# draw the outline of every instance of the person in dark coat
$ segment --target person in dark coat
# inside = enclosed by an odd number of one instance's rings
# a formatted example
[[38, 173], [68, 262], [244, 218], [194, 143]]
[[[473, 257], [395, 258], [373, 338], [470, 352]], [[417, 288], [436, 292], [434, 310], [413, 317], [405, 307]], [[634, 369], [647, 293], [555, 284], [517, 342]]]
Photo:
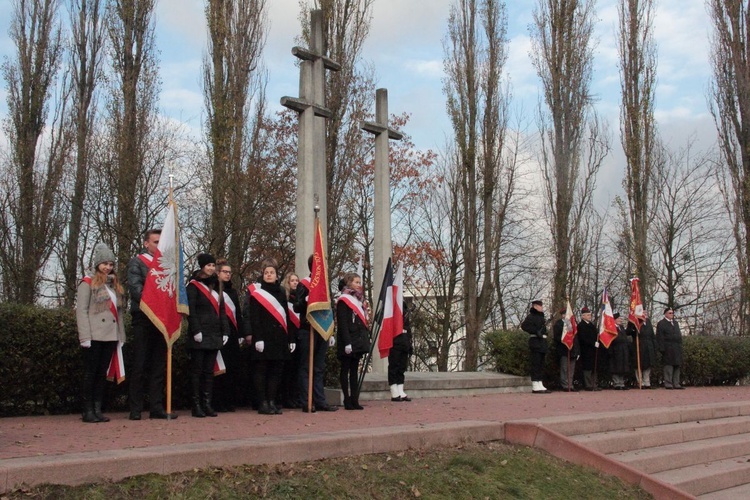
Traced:
[[624, 323], [624, 319], [618, 311], [614, 316], [617, 326], [617, 335], [610, 344], [608, 358], [610, 371], [612, 375], [613, 385], [615, 390], [627, 390], [625, 383], [625, 377], [630, 373], [630, 340], [626, 333]]
[[258, 413], [267, 415], [282, 414], [281, 405], [277, 405], [276, 401], [283, 374], [284, 362], [290, 359], [290, 355], [296, 348], [296, 339], [289, 336], [288, 324], [287, 299], [286, 294], [279, 284], [277, 272], [278, 265], [274, 259], [265, 259], [261, 264], [263, 276], [260, 283], [248, 287], [248, 316], [254, 344], [252, 354], [254, 365], [253, 381], [260, 403]]
[[680, 366], [682, 362], [682, 338], [678, 322], [674, 318], [674, 312], [673, 308], [667, 308], [664, 313], [664, 317], [657, 325], [656, 337], [657, 345], [662, 357], [664, 380], [664, 385], [666, 389], [684, 389], [680, 382]]
[[527, 316], [521, 324], [521, 329], [529, 334], [530, 365], [531, 365], [530, 373], [532, 384], [532, 393], [550, 393], [543, 384], [543, 378], [544, 358], [547, 351], [547, 333], [543, 308], [543, 302], [540, 300], [533, 300]]
[[203, 253], [196, 257], [200, 268], [192, 274], [192, 278], [186, 288], [189, 308], [187, 346], [190, 363], [190, 374], [192, 409], [193, 417], [201, 418], [218, 416], [212, 406], [214, 369], [218, 350], [228, 341], [228, 329], [221, 287], [216, 274], [216, 260], [211, 254]]
[[226, 259], [218, 259], [216, 265], [217, 275], [223, 291], [224, 311], [227, 317], [228, 335], [228, 340], [220, 350], [221, 355], [225, 365], [225, 373], [215, 378], [213, 408], [219, 412], [234, 412], [237, 405], [238, 388], [240, 384], [240, 346], [245, 340], [241, 333], [245, 331], [238, 293], [231, 280], [232, 276], [232, 269]]
[[587, 307], [581, 308], [581, 320], [577, 326], [577, 335], [579, 339], [581, 351], [581, 360], [584, 378], [584, 388], [588, 391], [596, 391], [601, 390], [597, 385], [595, 370], [596, 366], [596, 354], [599, 347], [598, 336], [598, 330], [596, 326], [592, 321], [592, 315], [591, 310]]
[[[644, 319], [639, 332], [634, 324], [630, 322], [627, 329], [627, 333], [631, 338], [631, 356], [632, 364], [636, 378], [640, 383], [641, 388], [646, 389], [652, 388], [650, 379], [651, 367], [656, 363], [656, 347], [655, 336], [653, 326], [645, 310], [643, 314]], [[638, 362], [640, 359], [640, 373]]]
[[[301, 363], [299, 346], [284, 364], [280, 394], [281, 405], [285, 408], [302, 408], [302, 402], [299, 390], [298, 376], [300, 361]], [[287, 297], [287, 310], [290, 321], [288, 325], [290, 338], [296, 339], [297, 346], [300, 345], [299, 337], [300, 315], [294, 311], [294, 304], [296, 300], [296, 291], [300, 280], [297, 274], [293, 272], [288, 272], [285, 276], [281, 283]]]
[[130, 303], [131, 321], [133, 336], [133, 361], [127, 372], [129, 387], [128, 401], [130, 410], [129, 420], [140, 420], [144, 401], [144, 382], [148, 380], [149, 419], [175, 419], [179, 416], [175, 413], [167, 414], [164, 408], [164, 401], [167, 353], [167, 345], [163, 335], [140, 308], [140, 302], [147, 275], [160, 240], [161, 229], [151, 229], [145, 232], [143, 244], [144, 251], [131, 259], [126, 268], [126, 279]]
[[575, 372], [576, 362], [580, 356], [580, 347], [577, 333], [573, 338], [573, 343], [570, 349], [562, 341], [566, 320], [564, 316], [567, 311], [566, 307], [559, 311], [560, 317], [553, 326], [553, 333], [556, 351], [560, 366], [560, 384], [563, 391], [577, 392], [578, 390], [573, 385], [573, 379]]
[[340, 362], [340, 371], [339, 376], [341, 388], [344, 396], [344, 406], [346, 410], [361, 410], [365, 408], [359, 404], [359, 395], [358, 378], [360, 361], [369, 350], [370, 344], [368, 325], [368, 314], [364, 305], [364, 299], [361, 278], [357, 273], [347, 273], [343, 279], [343, 288], [339, 297], [336, 302], [337, 355]]

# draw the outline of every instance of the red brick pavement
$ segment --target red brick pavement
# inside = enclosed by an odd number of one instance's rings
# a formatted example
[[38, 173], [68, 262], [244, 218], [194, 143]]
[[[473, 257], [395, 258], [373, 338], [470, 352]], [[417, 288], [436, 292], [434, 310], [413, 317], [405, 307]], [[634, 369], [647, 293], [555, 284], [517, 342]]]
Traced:
[[652, 390], [608, 391], [537, 395], [526, 393], [485, 395], [481, 396], [419, 399], [406, 403], [393, 403], [389, 401], [365, 401], [365, 411], [344, 411], [305, 414], [298, 410], [286, 410], [280, 416], [264, 416], [248, 410], [220, 414], [217, 418], [192, 419], [188, 411], [178, 412], [180, 417], [173, 421], [146, 420], [129, 422], [125, 413], [108, 414], [112, 419], [110, 423], [83, 424], [78, 415], [8, 418], [0, 419], [0, 466], [3, 459], [96, 451], [142, 448], [271, 436], [294, 435], [343, 430], [363, 430], [391, 425], [428, 424], [467, 421], [488, 421], [503, 422], [560, 415], [586, 414], [645, 408], [666, 407], [750, 400], [750, 386], [715, 388], [689, 388], [683, 391]]

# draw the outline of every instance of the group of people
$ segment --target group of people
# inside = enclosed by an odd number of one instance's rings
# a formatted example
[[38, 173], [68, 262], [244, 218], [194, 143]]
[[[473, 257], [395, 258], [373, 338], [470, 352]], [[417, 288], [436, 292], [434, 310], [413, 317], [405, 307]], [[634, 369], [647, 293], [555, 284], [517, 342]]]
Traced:
[[[250, 351], [250, 369], [254, 398], [253, 405], [261, 415], [281, 415], [283, 407], [300, 408], [305, 412], [336, 411], [339, 406], [327, 404], [324, 388], [327, 349], [337, 345], [344, 409], [361, 411], [359, 373], [363, 358], [370, 350], [370, 310], [364, 295], [361, 276], [349, 272], [340, 280], [338, 297], [335, 305], [336, 335], [326, 340], [319, 334], [310, 335], [310, 326], [306, 317], [310, 280], [290, 272], [280, 281], [278, 263], [271, 257], [262, 261], [260, 280], [247, 286], [243, 303], [232, 283], [232, 269], [227, 261], [203, 252], [197, 256], [198, 269], [193, 272], [186, 287], [189, 310], [186, 344], [189, 360], [189, 377], [192, 417], [217, 417], [217, 411], [233, 411], [240, 383], [241, 347], [244, 343]], [[110, 420], [101, 412], [107, 369], [118, 342], [125, 342], [123, 319], [125, 303], [124, 290], [116, 275], [114, 253], [105, 244], [97, 244], [93, 253], [91, 274], [78, 285], [76, 312], [80, 344], [83, 349], [84, 379], [82, 384], [83, 422], [105, 422]], [[145, 233], [143, 252], [131, 259], [126, 268], [133, 336], [133, 362], [128, 371], [130, 420], [141, 420], [147, 392], [151, 419], [175, 419], [178, 415], [165, 412], [164, 401], [167, 347], [164, 337], [140, 307], [144, 284], [162, 232], [154, 228]], [[407, 321], [391, 352], [394, 361], [388, 366], [392, 401], [411, 401], [402, 388], [411, 350], [411, 334]], [[311, 349], [313, 362], [312, 404], [308, 404], [309, 358]], [[227, 368], [224, 375], [215, 377], [218, 356]], [[307, 266], [313, 267], [311, 255]]]
[[[657, 388], [651, 381], [651, 370], [657, 361], [657, 351], [660, 355], [663, 368], [663, 384], [665, 389], [674, 390], [684, 389], [681, 383], [680, 368], [682, 361], [682, 337], [678, 323], [674, 318], [674, 309], [670, 307], [664, 310], [664, 318], [659, 321], [655, 331], [646, 311], [638, 327], [615, 311], [614, 316], [617, 327], [617, 334], [606, 349], [600, 341], [598, 326], [593, 323], [591, 310], [584, 306], [580, 311], [581, 317], [570, 347], [563, 342], [566, 309], [559, 310], [559, 317], [553, 326], [553, 338], [555, 354], [559, 361], [559, 382], [562, 391], [575, 392], [580, 390], [573, 384], [577, 362], [581, 364], [583, 390], [589, 391], [601, 391], [597, 378], [598, 363], [606, 363], [612, 378], [612, 385], [615, 390], [628, 390], [627, 377], [632, 374], [637, 383], [635, 387], [645, 389]], [[521, 326], [522, 330], [529, 334], [530, 366], [533, 393], [542, 394], [550, 392], [543, 384], [544, 359], [548, 348], [547, 333], [543, 302], [535, 299]]]

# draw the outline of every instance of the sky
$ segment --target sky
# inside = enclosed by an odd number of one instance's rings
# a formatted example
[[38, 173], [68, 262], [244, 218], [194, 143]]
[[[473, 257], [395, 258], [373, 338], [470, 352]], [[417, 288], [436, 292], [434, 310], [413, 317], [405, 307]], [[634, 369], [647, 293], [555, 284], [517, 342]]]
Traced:
[[[405, 132], [411, 136], [417, 148], [440, 150], [451, 132], [442, 91], [443, 45], [451, 0], [375, 0], [370, 35], [364, 47], [363, 59], [374, 66], [377, 77], [377, 88], [388, 88], [390, 113], [412, 115]], [[710, 78], [709, 55], [709, 22], [703, 0], [656, 0], [655, 35], [658, 52], [658, 77], [656, 93], [656, 116], [662, 135], [668, 144], [679, 147], [689, 140], [697, 140], [700, 148], [708, 148], [713, 144], [715, 132], [707, 107], [706, 91]], [[185, 124], [195, 137], [199, 137], [203, 103], [199, 81], [202, 58], [206, 47], [204, 4], [203, 0], [157, 0], [156, 24], [162, 84], [160, 103], [162, 113]], [[622, 155], [618, 137], [619, 76], [615, 41], [617, 14], [616, 0], [598, 0], [596, 9], [599, 20], [597, 24], [594, 73], [591, 89], [597, 100], [597, 110], [609, 124], [613, 139], [613, 152], [603, 171], [605, 178], [622, 170]], [[271, 111], [281, 109], [279, 102], [282, 96], [298, 96], [299, 74], [291, 50], [300, 31], [298, 0], [267, 0], [269, 32], [263, 58], [270, 78], [267, 92]], [[535, 0], [507, 0], [509, 55], [506, 71], [512, 85], [513, 107], [531, 129], [540, 93], [540, 83], [529, 57], [531, 46], [529, 31]], [[0, 60], [12, 56], [13, 48], [8, 36], [12, 0], [0, 0]], [[0, 90], [0, 119], [7, 116], [6, 93], [3, 81]]]

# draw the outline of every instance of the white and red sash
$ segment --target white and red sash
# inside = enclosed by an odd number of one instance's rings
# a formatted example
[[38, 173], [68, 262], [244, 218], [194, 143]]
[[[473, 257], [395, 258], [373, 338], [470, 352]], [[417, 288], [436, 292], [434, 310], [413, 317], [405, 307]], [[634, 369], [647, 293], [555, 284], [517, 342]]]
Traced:
[[199, 290], [204, 294], [209, 301], [213, 307], [218, 317], [220, 313], [219, 308], [219, 297], [217, 292], [210, 289], [208, 286], [201, 282], [196, 280], [191, 280], [190, 283], [194, 285]]
[[226, 366], [221, 353], [221, 350], [218, 350], [214, 365], [213, 371], [213, 375], [216, 376], [226, 373]]
[[248, 290], [253, 297], [274, 317], [283, 328], [288, 335], [288, 330], [285, 311], [282, 305], [277, 301], [275, 297], [263, 289], [257, 284], [248, 285]]
[[231, 299], [229, 295], [225, 292], [223, 292], [225, 313], [236, 330], [238, 331], [238, 325], [236, 315], [236, 306]]
[[367, 314], [363, 308], [362, 302], [355, 297], [349, 294], [341, 294], [338, 300], [344, 302], [360, 319], [364, 325], [367, 325]]
[[301, 279], [299, 283], [303, 285], [307, 290], [310, 290], [311, 283], [311, 279], [309, 276], [302, 279]]
[[[119, 316], [117, 308], [117, 298], [113, 290], [109, 287], [105, 285], [105, 288], [108, 293], [110, 297], [110, 311], [113, 315], [114, 319], [119, 323]], [[81, 280], [86, 283], [91, 287], [92, 283], [92, 280], [90, 276], [86, 276]]]
[[153, 256], [147, 253], [142, 253], [138, 255], [138, 256], [143, 263], [149, 268], [151, 267], [153, 259]]
[[123, 344], [123, 341], [118, 341], [116, 349], [114, 351], [107, 370], [107, 380], [114, 381], [118, 384], [125, 380], [125, 367], [122, 348]]
[[300, 325], [301, 325], [300, 314], [294, 311], [293, 303], [289, 302], [287, 304], [287, 309], [289, 318], [294, 325], [299, 329]]

